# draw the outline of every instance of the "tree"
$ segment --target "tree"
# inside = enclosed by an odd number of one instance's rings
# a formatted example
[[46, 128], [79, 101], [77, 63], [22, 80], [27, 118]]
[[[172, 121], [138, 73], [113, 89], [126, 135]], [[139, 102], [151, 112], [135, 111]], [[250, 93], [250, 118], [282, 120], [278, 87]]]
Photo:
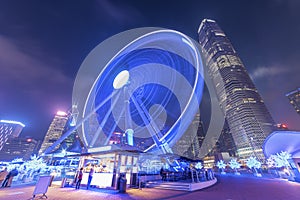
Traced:
[[257, 170], [258, 169], [261, 167], [261, 163], [255, 158], [257, 157], [252, 157], [252, 156], [246, 161], [246, 165], [251, 169], [254, 169], [255, 173], [254, 175], [259, 176], [260, 176], [262, 175], [258, 173]]
[[291, 154], [289, 154], [289, 153], [285, 151], [281, 151], [281, 152], [276, 154], [277, 156], [277, 158], [275, 160], [279, 168], [280, 167], [285, 167], [289, 168], [290, 166], [288, 159], [291, 159]]
[[295, 179], [293, 177], [294, 175], [291, 169], [290, 164], [288, 160], [291, 159], [291, 154], [285, 151], [280, 151], [282, 152], [275, 154], [277, 155], [273, 155], [274, 161], [275, 159], [275, 167], [279, 168], [284, 167], [286, 171], [290, 177], [291, 180]]
[[237, 175], [241, 175], [240, 174], [237, 170], [239, 167], [240, 169], [241, 164], [237, 162], [237, 159], [231, 159], [229, 163], [230, 167], [235, 170], [235, 174]]
[[226, 172], [224, 170], [226, 167], [226, 165], [223, 160], [221, 160], [216, 163], [218, 164], [216, 164], [219, 169], [221, 169], [222, 173], [221, 171], [221, 174], [225, 174]]
[[195, 166], [196, 170], [197, 168], [198, 170], [203, 168], [203, 166], [201, 162], [198, 162]]

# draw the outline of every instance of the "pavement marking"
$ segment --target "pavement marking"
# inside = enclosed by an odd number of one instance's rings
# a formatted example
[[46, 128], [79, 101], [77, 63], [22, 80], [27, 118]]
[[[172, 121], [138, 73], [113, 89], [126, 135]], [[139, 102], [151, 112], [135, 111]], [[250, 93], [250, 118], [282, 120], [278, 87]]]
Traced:
[[7, 194], [9, 195], [13, 195], [22, 194], [25, 192], [16, 192], [12, 193]]

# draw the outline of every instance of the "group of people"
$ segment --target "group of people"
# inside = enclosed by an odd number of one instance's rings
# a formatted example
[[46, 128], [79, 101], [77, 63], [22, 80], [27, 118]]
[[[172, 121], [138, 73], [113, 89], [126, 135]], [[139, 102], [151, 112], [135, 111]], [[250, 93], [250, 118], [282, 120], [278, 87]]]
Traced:
[[[81, 182], [83, 177], [83, 168], [80, 168], [80, 169], [77, 174], [76, 184], [75, 189], [80, 189]], [[88, 190], [91, 184], [94, 173], [94, 169], [95, 168], [91, 167], [89, 172], [88, 181], [86, 187], [87, 191]]]
[[4, 170], [0, 172], [0, 183], [1, 187], [10, 187], [12, 183], [13, 178], [18, 175], [18, 170], [15, 168], [9, 172], [8, 171], [6, 167]]
[[[202, 178], [207, 181], [209, 180], [213, 180], [214, 178], [214, 174], [212, 169], [201, 169], [203, 170], [198, 170], [199, 178]], [[193, 173], [189, 167], [186, 167], [183, 172], [179, 178], [186, 179], [191, 177]], [[168, 170], [166, 170], [162, 167], [160, 170], [160, 174], [162, 182], [163, 181], [167, 181]], [[168, 179], [170, 178], [168, 175]]]

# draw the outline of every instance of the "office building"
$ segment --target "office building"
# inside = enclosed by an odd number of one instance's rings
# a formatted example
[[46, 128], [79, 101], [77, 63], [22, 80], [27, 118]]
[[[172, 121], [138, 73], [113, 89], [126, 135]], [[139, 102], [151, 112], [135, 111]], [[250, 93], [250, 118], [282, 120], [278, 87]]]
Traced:
[[18, 137], [22, 130], [25, 126], [23, 123], [15, 121], [7, 120], [0, 120], [0, 150], [2, 149], [4, 145], [7, 141], [10, 138], [14, 138]]
[[198, 113], [197, 113], [194, 118], [194, 119], [188, 128], [182, 136], [176, 143], [172, 148], [173, 153], [190, 159], [199, 159], [198, 156], [200, 149], [200, 140], [202, 143], [204, 139], [203, 124], [200, 118], [200, 114]]
[[0, 155], [1, 161], [11, 161], [17, 158], [20, 158], [24, 160], [24, 161], [29, 160], [30, 160], [31, 155], [32, 156], [37, 144], [37, 141], [31, 138], [22, 138], [18, 137], [16, 138], [10, 138], [7, 140], [3, 146], [2, 150], [0, 151]]
[[297, 89], [285, 95], [288, 97], [288, 98], [290, 102], [298, 114], [300, 114], [300, 88]]
[[234, 49], [231, 43], [225, 34], [214, 20], [204, 19], [201, 24], [198, 31], [200, 44], [205, 57], [205, 61], [208, 68], [210, 76], [216, 88], [216, 91], [220, 106], [225, 115], [227, 121], [237, 150], [237, 156], [242, 159], [254, 156], [261, 160], [265, 159], [262, 149], [263, 142], [266, 138], [274, 129], [274, 122], [255, 86], [249, 76], [244, 66], [237, 53]]
[[69, 119], [68, 114], [64, 112], [60, 111], [58, 111], [55, 116], [50, 125], [43, 141], [41, 147], [39, 151], [39, 155], [40, 155], [49, 147], [55, 142], [62, 136], [66, 129], [67, 123]]
[[217, 154], [228, 153], [231, 157], [235, 157], [236, 155], [236, 146], [233, 139], [229, 126], [227, 120], [225, 120], [224, 126], [222, 130], [221, 134], [215, 146], [212, 151], [212, 154], [210, 154], [215, 156]]

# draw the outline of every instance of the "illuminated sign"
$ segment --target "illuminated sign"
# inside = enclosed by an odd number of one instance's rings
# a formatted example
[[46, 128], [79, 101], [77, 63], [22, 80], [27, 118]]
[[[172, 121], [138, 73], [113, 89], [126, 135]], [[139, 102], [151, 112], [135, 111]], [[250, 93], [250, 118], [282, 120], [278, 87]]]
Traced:
[[0, 122], [4, 123], [15, 124], [20, 125], [24, 127], [26, 126], [22, 123], [17, 121], [5, 120], [0, 120]]
[[88, 149], [88, 153], [93, 153], [98, 152], [107, 151], [111, 150], [112, 146], [103, 146], [101, 147], [97, 147]]

